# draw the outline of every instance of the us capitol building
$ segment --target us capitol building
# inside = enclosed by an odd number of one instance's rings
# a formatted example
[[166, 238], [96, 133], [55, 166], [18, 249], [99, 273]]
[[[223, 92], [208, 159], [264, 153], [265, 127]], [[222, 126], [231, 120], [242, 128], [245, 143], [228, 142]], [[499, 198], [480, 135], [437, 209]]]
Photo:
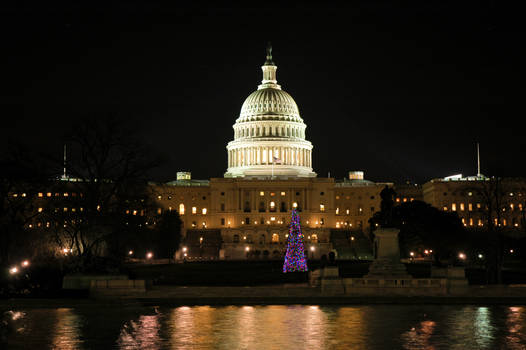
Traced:
[[358, 258], [370, 258], [368, 251], [358, 251], [352, 246], [365, 236], [352, 232], [359, 232], [368, 225], [368, 220], [380, 206], [379, 193], [386, 184], [366, 181], [360, 171], [349, 172], [349, 178], [339, 182], [332, 178], [319, 178], [312, 168], [312, 143], [306, 139], [306, 125], [293, 98], [278, 85], [276, 74], [277, 68], [272, 57], [272, 51], [269, 46], [265, 63], [262, 67], [262, 80], [256, 91], [249, 95], [243, 103], [239, 116], [233, 126], [235, 139], [227, 144], [228, 159], [227, 170], [223, 178], [213, 178], [209, 180], [193, 180], [190, 172], [178, 172], [176, 181], [151, 186], [159, 206], [159, 213], [166, 210], [178, 210], [183, 222], [183, 246], [176, 254], [178, 258], [195, 259], [219, 259], [280, 258], [285, 251], [291, 212], [294, 207], [300, 212], [301, 222], [309, 258], [318, 258], [334, 250], [333, 244], [338, 244], [340, 252], [347, 251]]

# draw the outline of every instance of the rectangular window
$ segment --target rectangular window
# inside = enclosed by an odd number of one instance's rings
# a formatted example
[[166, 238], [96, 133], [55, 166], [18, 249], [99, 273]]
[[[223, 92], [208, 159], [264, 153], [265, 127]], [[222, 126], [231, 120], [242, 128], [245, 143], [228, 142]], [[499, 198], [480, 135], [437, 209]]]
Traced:
[[264, 194], [264, 191], [260, 191], [260, 196], [264, 196], [265, 192]]
[[472, 211], [473, 210], [473, 206], [472, 203], [468, 203], [468, 211]]
[[221, 211], [225, 211], [225, 203], [221, 203]]
[[250, 225], [250, 218], [248, 217], [246, 218], [245, 219], [245, 224]]
[[338, 215], [339, 215], [339, 208], [336, 208], [335, 214]]
[[447, 205], [446, 207], [445, 205], [443, 208], [444, 211], [447, 211], [448, 209]]
[[221, 225], [224, 226], [225, 224], [225, 218], [221, 218]]
[[207, 214], [207, 208], [202, 208], [202, 214], [205, 215]]
[[481, 207], [481, 203], [477, 203], [476, 205], [477, 209], [480, 209]]
[[162, 208], [158, 208], [157, 213], [157, 214], [161, 215], [159, 214], [162, 214]]
[[325, 211], [325, 207], [324, 204], [320, 204], [320, 211], [323, 212]]
[[39, 192], [38, 195], [38, 197], [43, 197], [43, 193], [41, 192]]
[[469, 221], [469, 225], [472, 226], [473, 226], [473, 218], [470, 218]]
[[456, 211], [456, 203], [452, 203], [451, 208], [452, 211]]
[[464, 211], [465, 209], [464, 203], [460, 203], [460, 211]]
[[197, 208], [196, 207], [192, 207], [192, 214], [196, 214], [197, 212]]
[[350, 213], [350, 209], [346, 209], [346, 215], [349, 215]]
[[286, 192], [281, 192], [281, 196], [285, 196], [286, 194]]

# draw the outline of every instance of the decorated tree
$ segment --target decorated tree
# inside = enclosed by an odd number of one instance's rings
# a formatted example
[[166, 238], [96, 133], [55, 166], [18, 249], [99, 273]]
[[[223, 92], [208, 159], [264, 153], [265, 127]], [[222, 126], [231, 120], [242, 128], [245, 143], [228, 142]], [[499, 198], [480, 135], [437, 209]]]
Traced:
[[287, 243], [287, 248], [283, 268], [283, 273], [292, 272], [303, 272], [308, 270], [304, 251], [303, 236], [301, 229], [300, 222], [300, 218], [295, 208], [294, 210], [293, 208]]

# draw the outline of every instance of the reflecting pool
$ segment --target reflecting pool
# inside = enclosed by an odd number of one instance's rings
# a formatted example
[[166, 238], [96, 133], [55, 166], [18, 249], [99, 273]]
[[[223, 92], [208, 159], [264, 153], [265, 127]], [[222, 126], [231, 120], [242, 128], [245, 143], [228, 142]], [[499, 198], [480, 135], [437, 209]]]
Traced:
[[8, 314], [12, 319], [12, 327], [8, 340], [8, 349], [277, 349], [496, 349], [526, 349], [526, 308], [522, 306], [475, 306], [407, 305], [319, 306], [292, 305], [288, 306], [233, 306], [221, 307], [203, 306], [170, 308], [156, 307], [69, 308], [12, 310]]

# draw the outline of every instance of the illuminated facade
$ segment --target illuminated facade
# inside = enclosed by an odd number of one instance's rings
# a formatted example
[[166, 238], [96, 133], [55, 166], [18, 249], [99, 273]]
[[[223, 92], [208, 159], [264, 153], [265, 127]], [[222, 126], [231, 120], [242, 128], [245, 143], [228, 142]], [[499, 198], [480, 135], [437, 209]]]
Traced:
[[[464, 177], [460, 175], [441, 179], [434, 179], [422, 185], [424, 201], [439, 209], [457, 213], [465, 227], [480, 227], [488, 225], [488, 219], [496, 226], [501, 227], [518, 228], [523, 227], [526, 202], [526, 178], [502, 178], [497, 188], [494, 181], [481, 175], [469, 177]], [[492, 209], [487, 208], [489, 202]]]

